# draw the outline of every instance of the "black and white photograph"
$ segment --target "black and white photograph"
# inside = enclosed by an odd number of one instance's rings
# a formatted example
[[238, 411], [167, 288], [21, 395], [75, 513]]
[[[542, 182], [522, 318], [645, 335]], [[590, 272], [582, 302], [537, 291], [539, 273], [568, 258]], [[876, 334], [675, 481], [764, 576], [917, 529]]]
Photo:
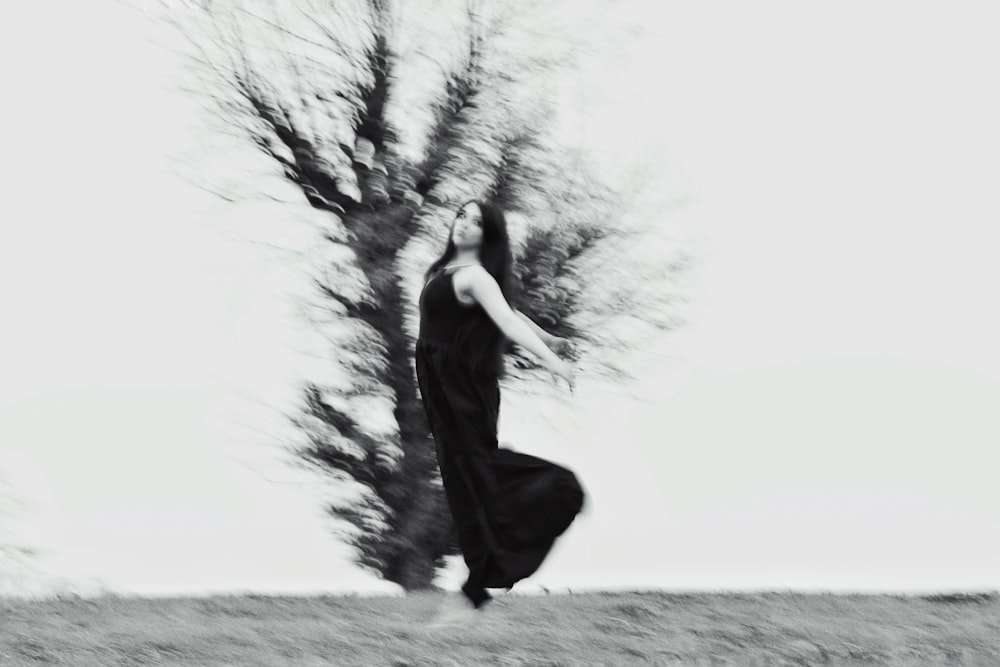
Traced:
[[376, 666], [807, 665], [1000, 665], [1000, 5], [982, 0], [809, 2], [782, 0], [53, 0], [0, 7], [0, 80], [3, 84], [0, 219], [0, 665]]

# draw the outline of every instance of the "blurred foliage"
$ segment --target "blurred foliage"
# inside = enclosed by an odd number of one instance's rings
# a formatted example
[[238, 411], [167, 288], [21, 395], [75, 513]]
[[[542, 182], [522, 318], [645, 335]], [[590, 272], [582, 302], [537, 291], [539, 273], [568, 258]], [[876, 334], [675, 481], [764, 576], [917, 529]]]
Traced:
[[[442, 251], [455, 208], [468, 199], [493, 199], [507, 211], [515, 258], [515, 306], [549, 332], [577, 343], [573, 357], [592, 373], [625, 380], [628, 372], [617, 361], [656, 332], [677, 326], [676, 308], [653, 312], [662, 305], [663, 281], [687, 267], [683, 257], [633, 255], [656, 230], [637, 227], [621, 194], [594, 178], [584, 157], [553, 139], [553, 82], [573, 71], [574, 60], [603, 18], [596, 8], [567, 31], [564, 23], [576, 6], [569, 2], [426, 2], [418, 9], [381, 0], [302, 0], [293, 9], [263, 0], [205, 1], [171, 16], [189, 44], [190, 62], [202, 85], [192, 92], [208, 99], [224, 130], [251, 142], [314, 209], [325, 214], [314, 279], [317, 300], [310, 305], [311, 323], [330, 341], [330, 360], [338, 372], [304, 386], [301, 411], [289, 417], [308, 439], [300, 454], [339, 481], [346, 495], [330, 507], [341, 537], [356, 548], [359, 564], [408, 589], [428, 587], [445, 557], [459, 552], [414, 374], [413, 349], [418, 323], [417, 300], [425, 267]], [[528, 355], [513, 348], [504, 385], [526, 391], [548, 379]], [[645, 335], [631, 338], [625, 332], [639, 323]], [[632, 272], [616, 271], [627, 260]]]

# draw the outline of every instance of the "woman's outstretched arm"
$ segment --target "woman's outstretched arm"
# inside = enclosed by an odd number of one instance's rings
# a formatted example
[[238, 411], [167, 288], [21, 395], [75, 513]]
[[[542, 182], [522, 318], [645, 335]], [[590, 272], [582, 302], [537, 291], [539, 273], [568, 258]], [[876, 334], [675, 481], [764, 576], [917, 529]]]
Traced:
[[543, 341], [548, 348], [558, 355], [570, 355], [573, 350], [573, 343], [568, 339], [562, 338], [556, 335], [550, 334], [537, 325], [527, 316], [516, 309], [512, 311], [533, 330], [532, 331]]
[[536, 324], [527, 316], [515, 308], [512, 310], [516, 316], [526, 323], [533, 332], [548, 346], [550, 346], [554, 337]]
[[482, 307], [487, 314], [507, 337], [536, 356], [554, 373], [566, 379], [572, 391], [574, 383], [572, 366], [557, 356], [524, 320], [508, 304], [494, 278], [482, 266], [474, 266], [463, 270], [466, 274], [461, 278], [468, 292]]

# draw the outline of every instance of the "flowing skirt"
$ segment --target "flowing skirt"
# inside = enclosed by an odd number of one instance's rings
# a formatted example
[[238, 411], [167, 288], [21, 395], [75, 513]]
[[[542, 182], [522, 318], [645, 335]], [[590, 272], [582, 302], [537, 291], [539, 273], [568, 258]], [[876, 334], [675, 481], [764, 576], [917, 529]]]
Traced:
[[488, 588], [508, 588], [538, 570], [558, 536], [566, 530], [583, 507], [585, 494], [574, 473], [564, 467], [537, 457], [499, 447], [497, 437], [500, 396], [498, 377], [473, 372], [465, 366], [454, 345], [422, 338], [417, 342], [415, 363], [420, 392], [434, 438], [439, 466], [447, 500], [455, 522], [464, 559], [469, 569], [469, 584]]

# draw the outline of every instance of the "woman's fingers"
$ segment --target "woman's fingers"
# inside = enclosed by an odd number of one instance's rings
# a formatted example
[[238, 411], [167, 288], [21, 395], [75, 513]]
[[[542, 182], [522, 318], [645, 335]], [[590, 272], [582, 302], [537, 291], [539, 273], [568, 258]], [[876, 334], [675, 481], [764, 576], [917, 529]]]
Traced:
[[575, 369], [573, 365], [563, 360], [558, 360], [550, 369], [554, 380], [556, 381], [560, 378], [564, 379], [567, 383], [572, 393], [575, 387]]
[[571, 365], [567, 364], [565, 378], [568, 384], [569, 388], [572, 394], [575, 387], [575, 369]]
[[563, 354], [567, 355], [571, 354], [573, 350], [573, 346], [571, 341], [563, 339], [561, 348]]

